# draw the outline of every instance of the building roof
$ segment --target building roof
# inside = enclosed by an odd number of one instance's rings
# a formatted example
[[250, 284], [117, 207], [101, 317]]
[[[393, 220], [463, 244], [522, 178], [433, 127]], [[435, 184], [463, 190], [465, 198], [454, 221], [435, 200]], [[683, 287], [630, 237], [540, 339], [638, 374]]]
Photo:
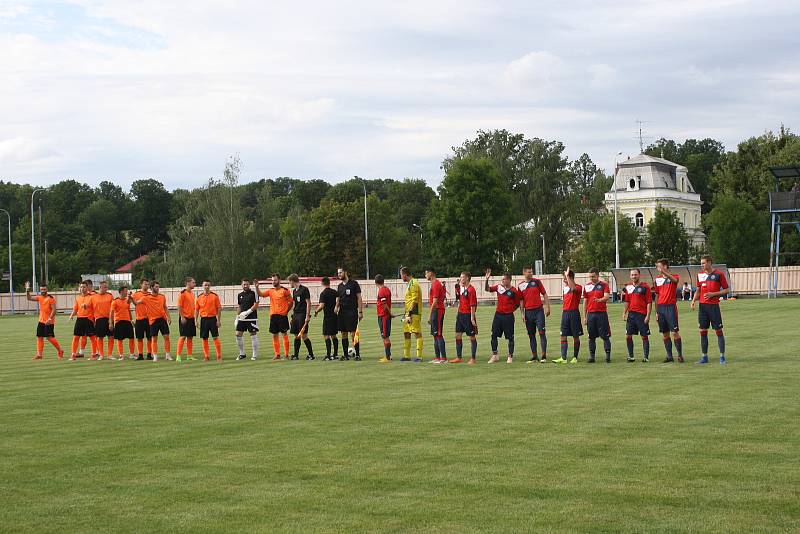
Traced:
[[620, 162], [615, 184], [618, 191], [623, 191], [627, 189], [629, 180], [636, 178], [639, 182], [639, 188], [643, 190], [663, 188], [690, 193], [696, 193], [688, 177], [688, 171], [686, 167], [665, 159], [645, 154], [640, 154]]
[[131, 273], [134, 266], [148, 259], [148, 255], [143, 255], [121, 266], [114, 271], [117, 273]]
[[620, 167], [627, 166], [633, 166], [654, 163], [658, 163], [676, 168], [680, 165], [665, 159], [656, 157], [645, 154], [641, 154], [627, 159], [618, 163]]

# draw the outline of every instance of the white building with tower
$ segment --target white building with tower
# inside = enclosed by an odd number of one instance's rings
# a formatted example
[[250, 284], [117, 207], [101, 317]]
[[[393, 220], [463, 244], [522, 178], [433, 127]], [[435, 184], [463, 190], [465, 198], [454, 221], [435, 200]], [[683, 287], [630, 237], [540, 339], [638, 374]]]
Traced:
[[[677, 164], [661, 158], [641, 154], [619, 163], [615, 184], [617, 205], [620, 213], [630, 218], [636, 227], [643, 231], [654, 216], [657, 206], [669, 209], [677, 214], [679, 220], [683, 223], [692, 245], [703, 246], [705, 242], [705, 236], [701, 229], [701, 212], [702, 200], [691, 184], [686, 167]], [[615, 191], [613, 189], [605, 195], [605, 207], [613, 213], [615, 201]]]

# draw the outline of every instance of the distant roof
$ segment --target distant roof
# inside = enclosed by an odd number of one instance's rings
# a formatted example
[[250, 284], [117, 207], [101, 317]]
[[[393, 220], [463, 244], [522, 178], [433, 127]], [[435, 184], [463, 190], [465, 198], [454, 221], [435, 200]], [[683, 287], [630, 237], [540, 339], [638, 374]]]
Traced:
[[133, 267], [138, 264], [148, 259], [148, 255], [143, 255], [121, 266], [114, 271], [117, 273], [128, 273], [132, 272]]
[[669, 166], [674, 167], [679, 167], [679, 165], [673, 162], [669, 161], [665, 159], [656, 157], [645, 154], [640, 154], [620, 162], [619, 165], [622, 166], [626, 166], [639, 165], [649, 163], [658, 163]]
[[799, 165], [772, 167], [768, 168], [775, 178], [779, 180], [782, 179], [800, 179], [800, 163]]

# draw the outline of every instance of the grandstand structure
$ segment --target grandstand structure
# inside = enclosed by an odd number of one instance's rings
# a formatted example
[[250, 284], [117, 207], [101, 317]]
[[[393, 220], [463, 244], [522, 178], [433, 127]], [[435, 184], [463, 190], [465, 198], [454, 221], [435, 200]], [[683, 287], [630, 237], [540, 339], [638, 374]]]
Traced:
[[[781, 257], [796, 253], [781, 251], [781, 244], [782, 226], [795, 227], [800, 233], [800, 164], [788, 166], [771, 167], [770, 171], [775, 179], [775, 191], [769, 193], [769, 199], [771, 222], [770, 255], [767, 298], [776, 298], [780, 291], [779, 269]], [[786, 187], [786, 183], [792, 183], [791, 188]]]

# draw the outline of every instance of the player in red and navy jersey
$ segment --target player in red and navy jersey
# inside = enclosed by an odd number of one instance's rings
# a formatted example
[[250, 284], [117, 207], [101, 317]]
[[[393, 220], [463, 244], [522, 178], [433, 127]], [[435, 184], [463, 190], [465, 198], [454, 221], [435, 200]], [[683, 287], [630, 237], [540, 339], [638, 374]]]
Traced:
[[549, 317], [551, 312], [548, 297], [544, 286], [540, 280], [533, 277], [533, 268], [526, 265], [523, 269], [523, 281], [517, 286], [522, 296], [522, 303], [520, 307], [521, 315], [527, 330], [532, 356], [528, 363], [538, 362], [536, 334], [537, 330], [541, 341], [542, 363], [547, 362], [547, 339], [545, 329], [545, 317]]
[[611, 297], [609, 285], [599, 277], [599, 269], [594, 267], [589, 270], [589, 282], [583, 286], [584, 310], [584, 323], [587, 327], [589, 343], [589, 356], [588, 363], [595, 363], [596, 338], [600, 337], [603, 341], [606, 363], [611, 363], [611, 330], [607, 312], [607, 303]]
[[518, 290], [511, 282], [511, 275], [508, 271], [504, 273], [500, 284], [490, 286], [489, 281], [491, 274], [491, 269], [486, 269], [485, 291], [497, 294], [496, 310], [492, 324], [491, 345], [492, 355], [488, 363], [498, 363], [498, 338], [502, 336], [506, 338], [508, 345], [508, 352], [507, 363], [513, 363], [514, 343], [514, 314], [520, 303], [521, 295]]
[[376, 303], [378, 324], [380, 335], [383, 341], [385, 356], [378, 361], [381, 363], [389, 363], [392, 361], [391, 352], [391, 328], [393, 315], [391, 313], [392, 299], [391, 291], [385, 285], [384, 275], [378, 274], [374, 279], [377, 289]]
[[633, 340], [633, 335], [640, 335], [643, 343], [643, 362], [649, 362], [649, 339], [650, 331], [649, 324], [652, 307], [652, 296], [650, 287], [640, 280], [640, 269], [635, 268], [630, 270], [630, 283], [625, 286], [623, 295], [624, 305], [623, 319], [626, 323], [626, 341], [628, 353], [627, 362], [635, 362]]
[[462, 272], [455, 289], [458, 306], [458, 311], [456, 319], [455, 332], [456, 358], [450, 360], [450, 363], [462, 363], [463, 346], [462, 337], [465, 332], [469, 338], [471, 343], [471, 357], [467, 364], [474, 365], [478, 362], [476, 361], [477, 349], [477, 340], [476, 336], [478, 329], [476, 316], [477, 302], [477, 294], [475, 288], [471, 284], [471, 274], [468, 272]]
[[698, 318], [700, 330], [702, 358], [698, 363], [704, 364], [708, 363], [708, 331], [709, 325], [713, 328], [717, 336], [720, 358], [720, 364], [726, 364], [725, 351], [725, 339], [723, 333], [722, 318], [718, 300], [729, 293], [729, 285], [725, 276], [721, 271], [713, 268], [713, 260], [711, 256], [705, 254], [701, 259], [701, 268], [697, 278], [697, 288], [691, 304], [693, 311], [699, 299], [700, 304]]
[[677, 361], [683, 363], [682, 341], [679, 330], [678, 313], [676, 302], [679, 285], [679, 275], [671, 273], [669, 269], [670, 265], [667, 259], [663, 258], [656, 261], [656, 268], [659, 274], [654, 280], [655, 284], [653, 289], [657, 296], [657, 304], [656, 308], [659, 330], [662, 334], [667, 355], [663, 363], [673, 362], [673, 340], [677, 355]]
[[434, 351], [435, 355], [431, 363], [439, 364], [448, 362], [446, 355], [446, 347], [443, 335], [443, 325], [445, 313], [446, 297], [446, 292], [444, 286], [441, 281], [437, 279], [435, 269], [429, 268], [425, 270], [425, 277], [430, 282], [429, 297], [429, 303], [430, 313], [428, 321], [434, 341]]
[[563, 296], [563, 301], [560, 338], [560, 349], [561, 353], [560, 358], [554, 359], [552, 363], [567, 363], [568, 337], [573, 337], [573, 358], [568, 362], [575, 365], [578, 361], [578, 357], [580, 349], [580, 338], [583, 334], [582, 324], [579, 306], [582, 294], [582, 288], [576, 285], [574, 273], [568, 266], [562, 274], [562, 278], [564, 285], [562, 292]]

